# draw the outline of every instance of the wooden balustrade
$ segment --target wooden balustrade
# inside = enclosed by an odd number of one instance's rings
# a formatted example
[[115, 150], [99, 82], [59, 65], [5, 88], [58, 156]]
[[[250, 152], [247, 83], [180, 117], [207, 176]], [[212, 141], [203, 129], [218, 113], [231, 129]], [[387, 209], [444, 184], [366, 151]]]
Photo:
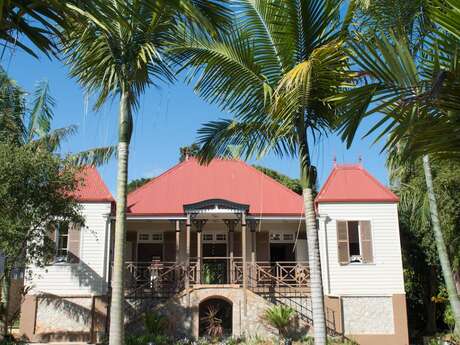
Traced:
[[[184, 263], [156, 261], [150, 262], [126, 262], [126, 288], [133, 289], [142, 286], [146, 288], [157, 289], [179, 289], [184, 287], [187, 277], [190, 284], [234, 284], [243, 285], [243, 265], [242, 258], [236, 257], [231, 258], [227, 257], [204, 257], [200, 259], [192, 257], [188, 266]], [[247, 262], [248, 282], [248, 287], [308, 287], [310, 279], [308, 262]]]

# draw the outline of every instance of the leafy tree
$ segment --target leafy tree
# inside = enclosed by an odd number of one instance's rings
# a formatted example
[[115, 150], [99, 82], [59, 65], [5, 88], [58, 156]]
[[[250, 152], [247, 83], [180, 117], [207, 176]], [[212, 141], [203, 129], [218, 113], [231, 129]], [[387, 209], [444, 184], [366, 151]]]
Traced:
[[[402, 238], [403, 253], [406, 280], [406, 291], [408, 299], [409, 314], [412, 320], [412, 334], [434, 334], [437, 330], [436, 321], [444, 308], [436, 308], [442, 300], [435, 298], [444, 287], [434, 236], [431, 228], [429, 204], [426, 183], [422, 168], [422, 163], [419, 159], [416, 163], [392, 164], [391, 169], [391, 177], [395, 185], [395, 190], [401, 197], [399, 209]], [[446, 241], [448, 254], [454, 271], [454, 277], [458, 277], [460, 245], [459, 239], [460, 221], [460, 212], [457, 206], [460, 201], [460, 180], [456, 173], [459, 167], [458, 162], [433, 161], [433, 183], [438, 203], [441, 227]]]
[[70, 19], [66, 29], [63, 33], [64, 38], [63, 43], [71, 76], [76, 78], [89, 93], [98, 95], [94, 108], [98, 109], [110, 98], [119, 98], [119, 119], [118, 160], [116, 230], [114, 238], [114, 260], [112, 280], [112, 292], [109, 341], [111, 345], [121, 345], [124, 340], [124, 250], [126, 234], [126, 205], [129, 145], [133, 126], [133, 113], [138, 109], [141, 97], [148, 86], [157, 85], [161, 81], [172, 82], [175, 76], [170, 68], [170, 58], [166, 48], [176, 37], [175, 31], [179, 25], [192, 26], [191, 21], [211, 30], [215, 25], [225, 25], [228, 13], [222, 1], [206, 0], [161, 0], [157, 1], [139, 0], [114, 0], [99, 2], [87, 11], [75, 6], [69, 5], [78, 15]]
[[150, 178], [142, 178], [131, 180], [127, 185], [127, 192], [130, 193], [135, 190], [147, 183], [151, 181], [154, 177]]
[[291, 178], [288, 176], [280, 173], [272, 169], [257, 165], [253, 165], [256, 169], [260, 171], [269, 176], [278, 182], [283, 185], [300, 195], [302, 195], [302, 185], [300, 181], [301, 180]]
[[[368, 133], [380, 130], [377, 140], [387, 137], [386, 149], [397, 150], [402, 159], [414, 160], [422, 156], [425, 180], [430, 212], [430, 219], [444, 280], [456, 322], [456, 333], [460, 333], [460, 300], [456, 290], [446, 244], [441, 227], [431, 168], [430, 155], [453, 157], [458, 158], [459, 148], [460, 113], [458, 105], [459, 97], [460, 75], [458, 50], [460, 46], [460, 40], [437, 29], [432, 32], [423, 45], [423, 53], [413, 52], [406, 38], [391, 34], [379, 33], [364, 36], [359, 34], [350, 42], [352, 57], [365, 79], [361, 86], [334, 98], [344, 105], [344, 120], [342, 126], [343, 137], [350, 146], [362, 118], [378, 112], [383, 116]], [[448, 5], [442, 9], [442, 18], [450, 18], [456, 16], [459, 8]], [[460, 26], [449, 23], [446, 29], [460, 33]], [[434, 15], [433, 22], [445, 24]], [[438, 13], [439, 8], [435, 6], [429, 10]], [[365, 110], [358, 113], [356, 109]]]
[[233, 2], [234, 11], [233, 32], [224, 36], [211, 36], [198, 30], [182, 34], [182, 41], [173, 50], [180, 64], [190, 72], [189, 80], [198, 79], [194, 90], [207, 101], [218, 104], [222, 110], [232, 113], [234, 119], [209, 122], [199, 131], [202, 148], [200, 155], [203, 161], [208, 161], [215, 156], [229, 156], [229, 145], [241, 146], [240, 153], [245, 158], [274, 151], [278, 156], [298, 157], [305, 206], [305, 212], [311, 274], [311, 290], [315, 341], [317, 345], [326, 343], [326, 328], [317, 231], [313, 201], [313, 190], [316, 183], [316, 171], [311, 163], [310, 146], [317, 137], [334, 129], [336, 121], [336, 110], [325, 101], [343, 88], [349, 87], [354, 75], [349, 71], [344, 44], [355, 4], [352, 0], [342, 22], [340, 11], [343, 2], [339, 0], [282, 0], [256, 1], [242, 0]]
[[47, 236], [47, 232], [57, 219], [82, 225], [83, 220], [79, 213], [79, 207], [72, 194], [78, 187], [80, 182], [76, 178], [76, 169], [70, 160], [63, 160], [46, 150], [36, 150], [29, 146], [19, 146], [0, 142], [0, 215], [0, 246], [4, 261], [4, 270], [0, 278], [3, 288], [3, 297], [2, 309], [3, 321], [2, 334], [8, 334], [8, 293], [13, 269], [33, 265], [44, 266], [54, 249], [51, 241]]
[[193, 157], [197, 156], [198, 153], [200, 148], [198, 144], [194, 143], [188, 146], [180, 147], [180, 156], [179, 161], [182, 162], [188, 157]]

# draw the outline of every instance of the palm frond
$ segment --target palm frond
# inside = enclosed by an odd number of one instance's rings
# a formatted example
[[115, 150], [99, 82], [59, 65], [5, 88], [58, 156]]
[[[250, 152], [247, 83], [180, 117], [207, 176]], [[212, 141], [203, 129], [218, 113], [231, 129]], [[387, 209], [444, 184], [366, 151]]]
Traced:
[[79, 166], [85, 166], [89, 165], [94, 166], [99, 166], [103, 165], [107, 163], [116, 156], [117, 152], [117, 146], [115, 145], [113, 146], [102, 147], [94, 148], [89, 150], [83, 151], [73, 154], [71, 154], [68, 158], [74, 165]]
[[24, 141], [27, 143], [32, 141], [36, 135], [39, 137], [43, 137], [49, 133], [51, 126], [51, 122], [54, 116], [53, 111], [55, 104], [53, 97], [50, 94], [48, 81], [42, 81], [38, 83], [34, 92], [28, 120], [27, 137]]

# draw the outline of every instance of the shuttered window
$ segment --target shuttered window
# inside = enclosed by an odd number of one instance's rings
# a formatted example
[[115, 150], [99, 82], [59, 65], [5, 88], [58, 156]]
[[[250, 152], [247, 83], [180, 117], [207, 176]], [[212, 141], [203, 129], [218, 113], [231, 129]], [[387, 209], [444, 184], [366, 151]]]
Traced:
[[338, 259], [340, 264], [345, 265], [351, 263], [373, 263], [373, 251], [372, 238], [371, 221], [337, 221], [337, 233]]
[[80, 227], [76, 225], [65, 222], [61, 222], [56, 225], [54, 233], [56, 246], [56, 253], [55, 257], [54, 262], [59, 263], [78, 263], [80, 254]]

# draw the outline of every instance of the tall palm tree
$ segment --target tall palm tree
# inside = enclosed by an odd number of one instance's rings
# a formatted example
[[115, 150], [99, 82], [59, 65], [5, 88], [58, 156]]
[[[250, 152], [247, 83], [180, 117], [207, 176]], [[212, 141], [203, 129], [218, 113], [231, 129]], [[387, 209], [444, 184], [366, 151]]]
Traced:
[[133, 114], [139, 107], [140, 99], [146, 88], [161, 81], [170, 82], [174, 80], [174, 75], [170, 67], [166, 46], [174, 40], [174, 31], [180, 22], [188, 25], [187, 19], [198, 20], [204, 27], [211, 28], [212, 24], [223, 25], [227, 22], [227, 10], [223, 3], [216, 0], [162, 0], [158, 1], [140, 0], [114, 0], [110, 1], [98, 1], [91, 11], [85, 11], [78, 7], [69, 5], [79, 16], [69, 25], [69, 29], [64, 32], [64, 49], [70, 69], [71, 76], [76, 77], [89, 93], [97, 94], [95, 108], [99, 109], [108, 98], [119, 98], [118, 174], [117, 181], [117, 202], [114, 247], [114, 262], [113, 267], [109, 341], [111, 345], [122, 345], [124, 340], [124, 251], [126, 232], [126, 203], [129, 145], [133, 127]]
[[310, 266], [312, 307], [316, 344], [326, 344], [326, 330], [317, 227], [313, 199], [313, 190], [316, 180], [316, 171], [311, 162], [310, 146], [319, 135], [324, 134], [334, 128], [337, 114], [324, 100], [348, 85], [354, 74], [348, 70], [344, 41], [355, 4], [352, 0], [344, 20], [340, 21], [341, 0], [271, 0], [263, 1], [239, 0], [233, 2], [234, 17], [232, 33], [224, 36], [213, 36], [197, 31], [182, 34], [180, 44], [173, 49], [179, 64], [190, 71], [189, 80], [193, 81], [198, 76], [194, 90], [206, 100], [233, 114], [234, 119], [213, 121], [205, 125], [199, 132], [202, 149], [200, 154], [202, 161], [208, 161], [217, 156], [232, 156], [229, 148], [236, 144], [242, 157], [260, 156], [272, 150], [278, 156], [298, 157], [303, 191]]
[[[423, 51], [415, 53], [411, 49], [407, 39], [386, 33], [378, 33], [364, 37], [358, 33], [355, 40], [350, 43], [353, 58], [365, 77], [367, 83], [333, 99], [345, 105], [342, 127], [343, 138], [350, 144], [362, 119], [374, 113], [381, 113], [382, 117], [369, 132], [380, 131], [376, 140], [387, 137], [386, 149], [393, 150], [397, 149], [404, 159], [422, 158], [426, 183], [431, 219], [439, 258], [445, 283], [456, 322], [456, 332], [460, 333], [460, 300], [456, 291], [452, 270], [440, 225], [430, 163], [430, 155], [459, 158], [460, 109], [459, 105], [460, 76], [459, 59], [460, 39], [436, 28], [422, 43]], [[433, 20], [455, 17], [460, 7], [443, 7], [441, 16], [438, 8], [430, 9], [440, 17], [432, 16]], [[455, 25], [459, 27], [458, 23], [448, 21], [450, 31], [455, 29]], [[356, 109], [365, 110], [357, 114]]]
[[[78, 129], [76, 125], [54, 129], [51, 128], [54, 117], [54, 109], [55, 103], [54, 99], [51, 95], [49, 85], [47, 81], [38, 82], [35, 89], [31, 95], [25, 91], [13, 80], [9, 78], [5, 71], [0, 68], [0, 141], [6, 141], [11, 142], [17, 145], [27, 145], [39, 149], [44, 149], [54, 153], [60, 148], [62, 142], [70, 136], [75, 134]], [[88, 150], [70, 154], [67, 158], [71, 160], [76, 166], [91, 165], [100, 165], [105, 163], [113, 157], [115, 151], [113, 146], [93, 148]]]

